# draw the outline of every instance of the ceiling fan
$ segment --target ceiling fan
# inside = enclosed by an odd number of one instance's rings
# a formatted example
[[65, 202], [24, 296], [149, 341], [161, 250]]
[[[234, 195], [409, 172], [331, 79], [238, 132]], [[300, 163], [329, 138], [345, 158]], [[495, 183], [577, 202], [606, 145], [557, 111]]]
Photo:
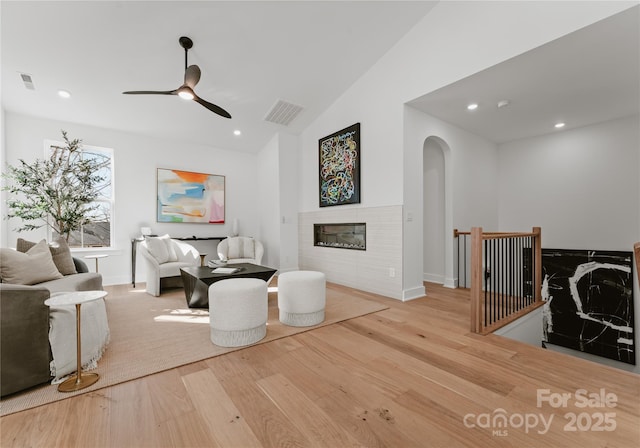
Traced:
[[178, 89], [167, 91], [126, 91], [122, 94], [146, 94], [169, 95], [177, 95], [186, 100], [192, 100], [200, 104], [211, 111], [225, 118], [231, 118], [230, 114], [222, 108], [216, 105], [206, 101], [196, 95], [193, 90], [200, 79], [201, 73], [200, 68], [196, 65], [192, 65], [188, 66], [187, 59], [188, 51], [193, 45], [193, 41], [188, 37], [183, 36], [179, 38], [180, 45], [185, 49], [185, 71], [184, 82]]

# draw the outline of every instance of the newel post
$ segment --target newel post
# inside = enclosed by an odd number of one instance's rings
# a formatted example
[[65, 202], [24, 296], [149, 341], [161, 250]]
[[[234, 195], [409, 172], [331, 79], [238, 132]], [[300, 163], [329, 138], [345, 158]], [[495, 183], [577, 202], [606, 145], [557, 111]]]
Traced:
[[534, 286], [534, 299], [536, 303], [542, 301], [541, 291], [542, 285], [542, 252], [541, 229], [540, 227], [533, 227], [534, 239], [535, 243], [534, 264], [534, 280], [533, 278]]
[[470, 262], [471, 270], [471, 332], [478, 333], [482, 332], [482, 311], [481, 300], [483, 272], [482, 253], [483, 240], [481, 227], [473, 227], [471, 230], [471, 258]]
[[638, 278], [638, 281], [640, 281], [640, 242], [634, 244], [634, 250], [635, 260]]

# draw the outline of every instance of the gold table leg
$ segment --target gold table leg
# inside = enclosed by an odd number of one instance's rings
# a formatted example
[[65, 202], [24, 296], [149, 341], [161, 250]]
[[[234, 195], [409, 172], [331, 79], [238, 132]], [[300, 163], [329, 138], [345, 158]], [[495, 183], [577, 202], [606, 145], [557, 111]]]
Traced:
[[75, 376], [68, 379], [58, 385], [58, 391], [63, 392], [70, 392], [80, 390], [88, 387], [98, 381], [99, 377], [98, 373], [82, 373], [81, 366], [81, 313], [80, 311], [81, 303], [76, 304], [76, 325], [77, 341], [76, 339], [77, 347], [77, 371]]

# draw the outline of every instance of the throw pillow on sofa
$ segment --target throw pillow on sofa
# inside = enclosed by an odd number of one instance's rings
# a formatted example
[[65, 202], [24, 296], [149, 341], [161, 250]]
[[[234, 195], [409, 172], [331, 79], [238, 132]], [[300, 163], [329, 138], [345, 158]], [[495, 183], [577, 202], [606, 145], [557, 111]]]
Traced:
[[54, 262], [48, 246], [44, 239], [24, 253], [8, 248], [4, 248], [0, 249], [0, 271], [3, 282], [13, 284], [32, 285], [46, 281], [62, 278], [63, 276], [58, 270]]
[[[65, 239], [60, 237], [48, 245], [54, 262], [59, 272], [63, 275], [69, 275], [77, 273], [70, 249]], [[20, 252], [26, 252], [37, 244], [37, 243], [18, 238], [16, 248]]]

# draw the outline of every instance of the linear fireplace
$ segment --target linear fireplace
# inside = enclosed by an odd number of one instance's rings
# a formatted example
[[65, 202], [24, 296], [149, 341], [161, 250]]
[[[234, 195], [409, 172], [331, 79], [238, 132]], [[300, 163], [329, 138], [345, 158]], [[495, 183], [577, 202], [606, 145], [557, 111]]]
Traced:
[[366, 250], [366, 223], [337, 223], [333, 224], [327, 223], [322, 224], [314, 224], [314, 246], [330, 247], [357, 250]]

